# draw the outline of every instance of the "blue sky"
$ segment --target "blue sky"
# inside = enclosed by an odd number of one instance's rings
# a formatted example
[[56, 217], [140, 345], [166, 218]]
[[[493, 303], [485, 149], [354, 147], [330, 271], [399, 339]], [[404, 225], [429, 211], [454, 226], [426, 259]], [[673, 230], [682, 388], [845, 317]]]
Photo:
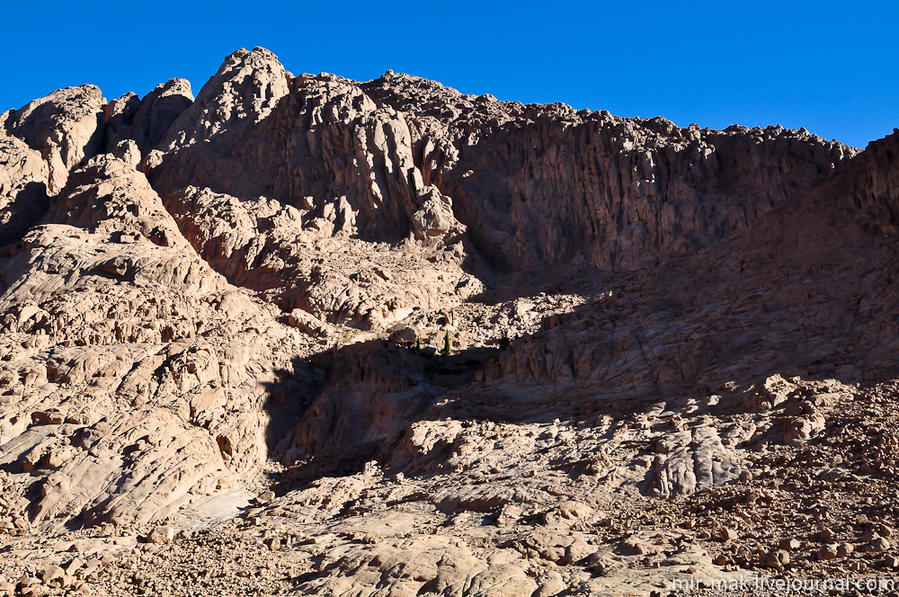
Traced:
[[177, 76], [189, 78], [196, 92], [232, 50], [259, 45], [272, 49], [291, 72], [331, 72], [361, 80], [373, 79], [389, 68], [434, 79], [468, 93], [490, 93], [501, 99], [528, 102], [564, 102], [579, 108], [605, 109], [622, 116], [663, 116], [684, 127], [692, 122], [720, 129], [731, 124], [803, 126], [824, 137], [862, 146], [899, 126], [899, 9], [894, 2], [767, 2], [547, 2], [536, 4], [501, 2], [367, 2], [351, 3], [194, 2], [43, 2], [4, 7], [0, 111], [17, 107], [56, 88], [83, 83], [97, 83], [109, 99], [131, 90], [143, 95], [161, 81]]

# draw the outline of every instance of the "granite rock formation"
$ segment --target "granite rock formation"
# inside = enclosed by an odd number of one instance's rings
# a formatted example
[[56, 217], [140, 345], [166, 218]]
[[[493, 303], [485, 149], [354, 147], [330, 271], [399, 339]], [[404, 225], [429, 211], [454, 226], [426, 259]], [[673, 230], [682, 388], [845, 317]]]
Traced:
[[0, 595], [167, 593], [374, 595], [494, 595], [647, 594], [691, 576], [726, 579], [755, 570], [792, 575], [897, 574], [897, 435], [899, 132], [858, 150], [798, 129], [733, 127], [720, 131], [553, 105], [527, 105], [460, 93], [430, 80], [390, 72], [370, 82], [288, 72], [267, 49], [237, 50], [195, 95], [183, 78], [107, 102], [94, 85], [67, 88], [0, 115], [0, 489]]

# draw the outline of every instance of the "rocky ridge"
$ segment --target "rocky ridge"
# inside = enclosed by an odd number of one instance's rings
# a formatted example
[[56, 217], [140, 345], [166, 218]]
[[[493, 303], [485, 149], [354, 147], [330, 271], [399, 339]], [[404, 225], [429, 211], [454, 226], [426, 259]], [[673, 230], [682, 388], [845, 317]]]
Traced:
[[328, 74], [291, 75], [267, 49], [234, 52], [194, 98], [187, 80], [173, 79], [141, 98], [132, 93], [108, 102], [93, 85], [63, 89], [0, 116], [0, 529], [5, 535], [0, 561], [0, 594], [93, 593], [231, 593], [540, 595], [659, 593], [675, 578], [726, 578], [753, 570], [791, 576], [850, 573], [895, 576], [894, 415], [898, 301], [895, 288], [899, 134], [873, 143], [864, 151], [780, 127], [710, 130], [551, 105], [525, 105], [461, 93], [425, 79], [390, 72], [364, 84]]

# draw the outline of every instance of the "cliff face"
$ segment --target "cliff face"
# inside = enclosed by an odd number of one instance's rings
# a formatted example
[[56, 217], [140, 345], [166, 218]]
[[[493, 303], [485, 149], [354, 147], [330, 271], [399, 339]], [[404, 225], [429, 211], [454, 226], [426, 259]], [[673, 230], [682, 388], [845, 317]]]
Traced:
[[[139, 100], [132, 93], [104, 105], [95, 87], [59, 91], [5, 117], [10, 139], [20, 138], [45, 158], [48, 193], [57, 193], [70, 169], [81, 160], [131, 138], [143, 156], [142, 168], [171, 211], [193, 221], [189, 188], [205, 189], [243, 201], [263, 198], [294, 209], [299, 232], [345, 233], [368, 241], [429, 240], [462, 232], [483, 259], [506, 270], [540, 271], [544, 267], [584, 262], [607, 270], [634, 269], [669, 255], [683, 255], [749, 228], [768, 213], [805, 194], [857, 150], [798, 131], [733, 127], [725, 131], [682, 129], [661, 118], [642, 120], [618, 118], [603, 112], [575, 111], [563, 105], [529, 106], [464, 95], [429, 81], [393, 73], [364, 84], [329, 75], [292, 77], [269, 51], [258, 49], [233, 53], [193, 100], [186, 81], [172, 80]], [[254, 288], [279, 286], [260, 268], [223, 263], [238, 247], [209, 248], [206, 230], [188, 234], [212, 266]], [[279, 288], [282, 294], [296, 296], [284, 305], [312, 308], [305, 289]], [[17, 219], [35, 221], [21, 209]]]
[[[538, 272], [549, 266], [583, 263], [610, 270], [634, 269], [669, 255], [682, 255], [749, 228], [766, 214], [805, 193], [856, 150], [802, 132], [734, 127], [726, 131], [681, 129], [662, 119], [628, 120], [601, 113], [577, 112], [565, 106], [530, 106], [467, 96], [420, 78], [393, 74], [362, 84], [331, 75], [292, 77], [267, 50], [233, 53], [199, 93], [197, 101], [179, 115], [155, 150], [145, 150], [144, 170], [203, 258], [234, 283], [270, 293], [284, 310], [301, 307], [321, 318], [368, 327], [414, 308], [423, 298], [394, 287], [375, 293], [350, 281], [348, 296], [323, 295], [309, 263], [297, 271], [296, 238], [331, 238], [342, 233], [366, 241], [396, 242], [408, 237], [420, 243], [455, 237], [463, 242], [466, 257], [509, 270]], [[222, 235], [219, 222], [198, 216], [194, 195], [207, 188], [214, 200], [238, 206], [263, 199], [285, 210], [286, 218], [267, 219], [268, 241], [243, 233]], [[370, 313], [376, 302], [390, 304], [385, 314]], [[254, 223], [243, 230], [260, 230]]]
[[192, 184], [247, 199], [262, 195], [303, 210], [309, 226], [332, 213], [338, 228], [370, 240], [398, 240], [411, 233], [420, 238], [445, 231], [456, 219], [468, 227], [468, 236], [488, 259], [511, 269], [534, 269], [580, 260], [607, 269], [634, 268], [663, 256], [695, 250], [755, 224], [760, 217], [819, 181], [856, 150], [806, 133], [775, 128], [752, 130], [736, 126], [724, 131], [681, 129], [661, 118], [648, 120], [620, 119], [605, 113], [577, 112], [565, 106], [529, 106], [464, 95], [428, 81], [393, 73], [364, 85], [329, 75], [290, 77], [271, 54], [258, 50], [232, 55], [201, 93], [197, 103], [176, 121], [163, 148], [168, 155], [154, 159], [151, 178], [164, 195]]
[[899, 176], [896, 165], [899, 154], [899, 129], [894, 129], [894, 133], [888, 136], [870, 143], [864, 152], [851, 162], [829, 181], [827, 193], [831, 200], [836, 201], [847, 207], [848, 213], [855, 213], [874, 230], [882, 234], [894, 235], [899, 225]]
[[[723, 131], [678, 127], [664, 119], [621, 118], [560, 105], [525, 105], [463, 94], [428, 80], [390, 72], [369, 83], [331, 75], [291, 75], [269, 50], [237, 50], [195, 96], [186, 80], [171, 79], [140, 99], [135, 93], [108, 102], [93, 85], [63, 89], [0, 116], [0, 526], [35, 546], [28, 557], [48, 558], [41, 534], [63, 537], [70, 529], [107, 523], [141, 536], [164, 521], [189, 530], [234, 515], [270, 487], [279, 494], [268, 511], [314, 537], [300, 591], [334, 593], [347, 582], [365, 588], [367, 579], [353, 570], [368, 565], [397, 590], [428, 590], [435, 578], [461, 593], [471, 582], [494, 588], [496, 594], [552, 594], [581, 585], [588, 594], [632, 585], [614, 575], [654, 556], [630, 527], [635, 497], [710, 500], [758, 475], [779, 474], [796, 463], [822, 460], [816, 479], [838, 479], [836, 466], [857, 466], [869, 447], [863, 438], [832, 440], [833, 453], [817, 449], [843, 428], [899, 415], [882, 405], [898, 395], [894, 385], [898, 332], [899, 133], [873, 143], [864, 152], [793, 129], [731, 127]], [[394, 572], [415, 564], [414, 554], [443, 553], [428, 529], [449, 529], [465, 565], [451, 571], [437, 559], [412, 582]], [[758, 535], [751, 546], [729, 553], [727, 562], [769, 563], [771, 536]], [[366, 540], [348, 548], [329, 524], [361, 525]], [[672, 516], [698, 525], [693, 502], [680, 502]], [[808, 499], [813, 481], [800, 481], [783, 503]], [[862, 490], [877, 498], [888, 477], [868, 478]], [[709, 553], [681, 555], [699, 568], [711, 566]], [[564, 583], [539, 566], [564, 566]], [[378, 512], [385, 529], [370, 527], [367, 514]], [[0, 574], [19, 566], [0, 557]], [[596, 572], [621, 580], [602, 586]], [[505, 585], [489, 575], [501, 564]], [[276, 593], [284, 579], [260, 590]]]
[[158, 86], [141, 100], [135, 93], [129, 93], [104, 105], [104, 139], [105, 151], [112, 151], [121, 140], [132, 139], [143, 153], [159, 145], [174, 122], [194, 101], [189, 81], [182, 79], [173, 79]]
[[579, 259], [606, 269], [635, 268], [666, 255], [685, 254], [755, 224], [761, 216], [808, 189], [857, 150], [809, 134], [775, 127], [757, 129], [735, 126], [725, 131], [701, 130], [694, 125], [684, 130], [663, 119], [621, 119], [604, 112], [575, 111], [564, 105], [541, 106], [499, 102], [487, 96], [467, 97], [430, 82], [403, 75], [388, 75], [363, 86], [378, 103], [408, 111], [418, 165], [427, 180], [453, 198], [457, 215], [480, 248], [508, 267], [538, 268]]
[[40, 153], [32, 149], [23, 141], [17, 138], [0, 134], [0, 192], [0, 243], [6, 245], [15, 241], [33, 224], [42, 216], [48, 205], [47, 190], [48, 168]]

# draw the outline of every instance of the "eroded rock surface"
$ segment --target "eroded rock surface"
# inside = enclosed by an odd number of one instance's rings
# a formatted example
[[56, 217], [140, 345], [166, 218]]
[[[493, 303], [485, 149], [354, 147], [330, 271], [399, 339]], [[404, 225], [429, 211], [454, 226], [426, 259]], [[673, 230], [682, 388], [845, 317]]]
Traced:
[[897, 133], [860, 151], [800, 130], [678, 127], [663, 118], [629, 119], [559, 105], [527, 105], [460, 93], [429, 80], [391, 72], [366, 83], [327, 74], [294, 76], [266, 49], [235, 51], [195, 96], [183, 78], [107, 102], [95, 86], [68, 87], [0, 116], [0, 572], [0, 595], [91, 594], [527, 595], [652, 594], [689, 578], [735, 578], [740, 574], [896, 576], [897, 366], [899, 347]]
[[58, 90], [44, 97], [33, 101], [20, 109], [7, 114], [5, 122], [7, 133], [23, 140], [32, 148], [40, 152], [47, 164], [48, 172], [48, 190], [52, 193], [58, 192], [65, 184], [69, 170], [79, 164], [81, 160], [94, 154], [99, 150], [102, 140], [102, 131], [100, 127], [104, 99], [99, 88], [92, 84]]
[[39, 152], [28, 147], [26, 143], [18, 138], [9, 136], [0, 131], [0, 189], [0, 245], [7, 245], [17, 240], [28, 228], [39, 220], [48, 206], [47, 187], [48, 169]]

